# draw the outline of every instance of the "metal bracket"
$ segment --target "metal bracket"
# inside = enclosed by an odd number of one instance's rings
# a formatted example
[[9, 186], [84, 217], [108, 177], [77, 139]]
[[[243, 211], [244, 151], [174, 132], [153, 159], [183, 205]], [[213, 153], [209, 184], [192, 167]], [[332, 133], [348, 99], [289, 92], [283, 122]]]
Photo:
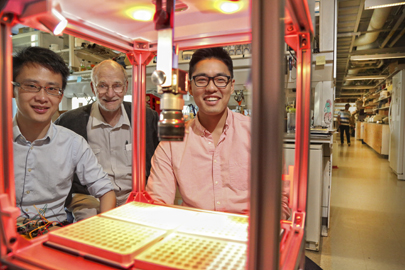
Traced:
[[145, 191], [142, 191], [138, 192], [131, 192], [126, 202], [126, 203], [134, 201], [138, 202], [149, 203], [149, 204], [153, 203], [153, 200], [149, 194]]
[[300, 47], [301, 50], [305, 50], [310, 49], [310, 37], [309, 33], [301, 33], [299, 34], [300, 44], [299, 43]]
[[144, 42], [139, 42], [135, 41], [134, 44], [134, 49], [137, 50], [144, 50], [148, 49], [148, 43]]
[[134, 50], [136, 51], [130, 52], [126, 54], [128, 59], [133, 66], [138, 66], [139, 64], [143, 65], [147, 65], [155, 56], [155, 52], [145, 51], [140, 51]]
[[302, 230], [304, 228], [305, 220], [305, 212], [295, 212], [293, 213], [292, 224], [293, 228], [295, 231]]

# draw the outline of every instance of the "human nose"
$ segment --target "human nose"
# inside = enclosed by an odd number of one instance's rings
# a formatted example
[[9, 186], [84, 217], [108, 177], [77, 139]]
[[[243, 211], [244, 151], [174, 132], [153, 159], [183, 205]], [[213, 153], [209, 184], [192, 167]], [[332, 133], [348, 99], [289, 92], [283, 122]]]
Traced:
[[37, 93], [35, 97], [36, 97], [37, 100], [40, 100], [45, 101], [48, 94], [46, 92], [45, 87], [41, 87]]
[[115, 96], [115, 92], [113, 88], [113, 86], [109, 86], [106, 93], [107, 96], [111, 97]]
[[207, 87], [206, 85], [206, 90], [215, 91], [219, 90], [218, 89], [214, 82], [214, 78], [209, 78], [209, 81]]

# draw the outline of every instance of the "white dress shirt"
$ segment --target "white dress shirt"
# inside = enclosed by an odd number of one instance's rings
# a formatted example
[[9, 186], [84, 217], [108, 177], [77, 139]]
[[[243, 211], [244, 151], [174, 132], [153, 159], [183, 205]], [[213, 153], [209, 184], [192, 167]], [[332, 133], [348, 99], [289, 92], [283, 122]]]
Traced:
[[66, 213], [64, 210], [64, 204], [72, 185], [73, 176], [76, 172], [81, 183], [87, 186], [90, 193], [97, 198], [102, 196], [109, 191], [113, 189], [110, 179], [98, 162], [93, 152], [83, 137], [78, 135], [72, 131], [63, 127], [51, 124], [44, 138], [32, 142], [27, 141], [20, 131], [15, 118], [13, 119], [13, 127], [14, 165], [16, 199], [17, 206], [22, 210], [22, 215], [32, 219], [40, 219], [39, 211], [47, 220], [63, 222], [66, 218]]
[[95, 102], [92, 106], [89, 120], [87, 124], [87, 132], [88, 142], [90, 146], [104, 170], [111, 178], [117, 200], [117, 206], [124, 204], [132, 190], [132, 152], [131, 127], [129, 119], [125, 111], [123, 104], [121, 104], [121, 115], [119, 120], [115, 126], [113, 127], [106, 122], [100, 112], [99, 107], [99, 103]]

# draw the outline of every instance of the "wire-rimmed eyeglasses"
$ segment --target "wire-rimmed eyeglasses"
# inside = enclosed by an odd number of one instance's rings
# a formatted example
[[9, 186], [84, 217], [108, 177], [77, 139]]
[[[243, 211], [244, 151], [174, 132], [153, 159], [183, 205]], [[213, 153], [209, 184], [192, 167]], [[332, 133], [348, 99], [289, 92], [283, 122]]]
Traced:
[[[110, 86], [108, 84], [104, 83], [98, 83], [100, 84], [96, 85], [96, 88], [100, 94], [104, 94], [105, 93], [109, 90]], [[118, 83], [114, 83], [111, 87], [115, 93], [122, 93], [124, 89], [124, 84]]]
[[63, 94], [63, 89], [58, 87], [52, 86], [41, 86], [35, 83], [30, 82], [20, 83], [12, 81], [12, 84], [17, 87], [19, 87], [25, 91], [29, 92], [33, 92], [33, 93], [41, 91], [42, 87], [48, 95], [59, 96]]

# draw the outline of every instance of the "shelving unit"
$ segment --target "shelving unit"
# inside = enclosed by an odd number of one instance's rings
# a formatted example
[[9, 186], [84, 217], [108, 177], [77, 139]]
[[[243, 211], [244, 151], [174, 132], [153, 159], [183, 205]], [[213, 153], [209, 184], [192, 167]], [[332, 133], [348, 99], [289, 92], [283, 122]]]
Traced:
[[[26, 47], [34, 46], [46, 48], [50, 48], [50, 44], [57, 44], [59, 49], [53, 51], [59, 54], [65, 61], [67, 65], [72, 66], [74, 71], [79, 71], [81, 61], [84, 59], [86, 63], [89, 61], [94, 64], [101, 61], [119, 56], [121, 54], [109, 48], [98, 45], [95, 45], [94, 48], [74, 47], [74, 37], [66, 35], [62, 36], [55, 36], [45, 32], [39, 31], [32, 31], [24, 33], [18, 34], [12, 37], [13, 43], [13, 51]], [[71, 55], [74, 58], [70, 59]], [[65, 39], [69, 39], [69, 42]]]

